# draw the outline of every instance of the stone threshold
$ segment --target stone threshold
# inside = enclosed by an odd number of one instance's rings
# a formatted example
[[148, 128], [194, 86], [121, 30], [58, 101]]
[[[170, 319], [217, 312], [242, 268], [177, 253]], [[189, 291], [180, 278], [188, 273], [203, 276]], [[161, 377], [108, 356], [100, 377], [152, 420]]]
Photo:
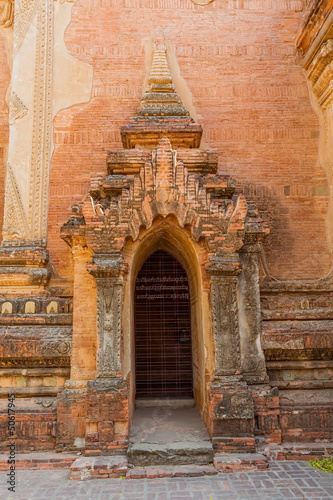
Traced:
[[160, 478], [183, 477], [196, 477], [206, 475], [216, 475], [218, 472], [213, 465], [200, 465], [196, 464], [174, 465], [161, 465], [141, 467], [134, 467], [129, 464], [124, 456], [110, 456], [108, 457], [80, 457], [70, 466], [70, 480], [77, 480], [98, 479], [109, 478], [134, 479], [149, 478], [147, 479]]
[[80, 457], [71, 465], [70, 472], [70, 478], [73, 480], [82, 480], [104, 478], [116, 478], [129, 479], [187, 477], [192, 477], [216, 475], [220, 472], [224, 473], [231, 472], [255, 470], [267, 470], [269, 465], [267, 458], [259, 454], [228, 454], [220, 453], [215, 455], [213, 460], [213, 464], [187, 464], [165, 465], [152, 465], [135, 467], [128, 463], [127, 459], [123, 456]]
[[[199, 464], [154, 465], [135, 467], [129, 464], [125, 455], [96, 456], [89, 456], [67, 453], [45, 452], [23, 453], [17, 452], [15, 466], [17, 470], [70, 469], [70, 476], [72, 480], [81, 480], [97, 478], [122, 478], [131, 479], [169, 477], [191, 477], [223, 473], [254, 470], [267, 470], [271, 460], [307, 460], [317, 458], [333, 456], [333, 443], [285, 443], [281, 445], [267, 445], [260, 448], [260, 453], [215, 453], [212, 464], [205, 465]], [[8, 471], [8, 454], [0, 454], [0, 471]]]
[[[35, 452], [37, 453], [17, 454], [15, 466], [17, 470], [37, 470], [60, 469], [70, 469], [70, 479], [75, 480], [83, 480], [97, 478], [120, 478], [133, 479], [167, 477], [192, 477], [217, 474], [219, 472], [231, 472], [243, 470], [263, 470], [268, 467], [268, 461], [263, 455], [242, 453], [238, 454], [219, 453], [214, 456], [213, 464], [186, 464], [164, 465], [152, 465], [135, 467], [129, 463], [125, 455], [98, 456], [90, 457], [74, 454], [44, 452]], [[0, 471], [8, 471], [8, 455], [0, 454]]]
[[136, 466], [142, 467], [153, 466], [166, 466], [203, 464], [207, 465], [212, 462], [214, 454], [212, 445], [210, 441], [196, 441], [192, 442], [172, 442], [167, 444], [163, 443], [136, 443], [130, 444], [127, 454], [129, 462]]

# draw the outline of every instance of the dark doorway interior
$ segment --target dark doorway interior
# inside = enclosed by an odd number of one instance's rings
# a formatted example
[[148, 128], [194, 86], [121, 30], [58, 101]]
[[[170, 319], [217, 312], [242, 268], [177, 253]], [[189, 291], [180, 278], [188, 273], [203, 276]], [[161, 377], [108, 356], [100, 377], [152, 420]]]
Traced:
[[135, 333], [136, 375], [136, 395], [137, 399], [162, 398], [193, 398], [192, 377], [191, 319], [189, 288], [186, 272], [177, 260], [167, 252], [160, 250], [150, 256], [143, 265], [137, 276], [135, 291]]

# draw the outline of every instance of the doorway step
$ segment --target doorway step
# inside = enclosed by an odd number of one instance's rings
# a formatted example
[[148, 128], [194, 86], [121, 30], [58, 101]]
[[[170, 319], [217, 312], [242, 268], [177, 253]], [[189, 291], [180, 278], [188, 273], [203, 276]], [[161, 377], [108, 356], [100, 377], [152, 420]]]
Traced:
[[169, 400], [156, 402], [147, 400], [138, 402], [134, 415], [129, 441], [129, 446], [127, 455], [129, 463], [136, 467], [156, 466], [200, 465], [207, 465], [212, 464], [214, 455], [212, 444], [208, 432], [195, 407], [193, 400]]
[[201, 419], [192, 399], [176, 400], [171, 399], [161, 400], [150, 400], [137, 400], [131, 428], [127, 457], [123, 455], [99, 456], [80, 456], [72, 465], [70, 469], [70, 479], [75, 480], [82, 480], [104, 478], [121, 478], [132, 479], [182, 477], [194, 477], [227, 472], [236, 472], [244, 470], [263, 470], [268, 469], [268, 462], [265, 456], [254, 453], [214, 453], [212, 444], [205, 425]]

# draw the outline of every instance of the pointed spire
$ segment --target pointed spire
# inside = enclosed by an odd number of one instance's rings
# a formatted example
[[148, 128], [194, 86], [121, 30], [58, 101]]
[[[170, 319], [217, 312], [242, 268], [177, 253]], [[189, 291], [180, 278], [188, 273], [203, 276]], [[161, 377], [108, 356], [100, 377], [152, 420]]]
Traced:
[[178, 94], [175, 90], [169, 68], [166, 53], [166, 47], [163, 39], [155, 40], [152, 66], [148, 81], [149, 86], [141, 99], [141, 106], [138, 112], [139, 115], [148, 116], [157, 116], [161, 117], [166, 116], [190, 116], [189, 112], [185, 109]]
[[167, 136], [174, 148], [178, 147], [195, 148], [199, 147], [202, 133], [202, 129], [200, 125], [194, 122], [189, 113], [184, 107], [180, 97], [175, 90], [167, 59], [167, 50], [162, 34], [155, 37], [153, 57], [152, 65], [148, 81], [149, 85], [141, 99], [141, 105], [137, 112], [121, 130], [123, 144], [125, 148], [133, 148], [137, 146], [141, 146], [151, 149], [155, 149], [163, 136]]
[[152, 66], [149, 78], [150, 91], [154, 91], [155, 84], [159, 91], [163, 90], [163, 85], [166, 85], [168, 89], [172, 89], [174, 92], [174, 88], [172, 84], [172, 78], [169, 69], [166, 54], [166, 48], [164, 44], [164, 41], [160, 42], [155, 41]]

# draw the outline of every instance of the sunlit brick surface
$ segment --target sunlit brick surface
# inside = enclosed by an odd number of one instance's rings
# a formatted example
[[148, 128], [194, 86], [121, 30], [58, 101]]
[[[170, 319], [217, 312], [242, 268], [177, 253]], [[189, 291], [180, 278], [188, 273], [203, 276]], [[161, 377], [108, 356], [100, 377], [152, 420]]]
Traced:
[[295, 36], [301, 17], [302, 1], [273, 1], [229, 2], [221, 0], [204, 7], [196, 6], [188, 0], [144, 0], [108, 1], [80, 0], [74, 5], [72, 20], [66, 34], [66, 42], [71, 55], [94, 66], [94, 78], [91, 101], [60, 112], [55, 120], [54, 138], [56, 148], [52, 163], [49, 224], [49, 247], [53, 259], [63, 274], [71, 274], [70, 254], [64, 243], [59, 241], [60, 225], [69, 218], [71, 204], [86, 195], [91, 172], [105, 172], [105, 156], [108, 149], [121, 146], [119, 131], [136, 109], [144, 89], [145, 59], [149, 59], [151, 50], [144, 51], [155, 29], [160, 28], [173, 49], [197, 114], [197, 120], [204, 128], [203, 142], [219, 151], [219, 172], [233, 175], [249, 200], [254, 199], [271, 226], [271, 234], [264, 245], [270, 273], [278, 278], [317, 278], [329, 272], [330, 260], [326, 240], [325, 220], [328, 204], [328, 190], [324, 171], [318, 162], [319, 124], [311, 106], [307, 85], [295, 47]]

